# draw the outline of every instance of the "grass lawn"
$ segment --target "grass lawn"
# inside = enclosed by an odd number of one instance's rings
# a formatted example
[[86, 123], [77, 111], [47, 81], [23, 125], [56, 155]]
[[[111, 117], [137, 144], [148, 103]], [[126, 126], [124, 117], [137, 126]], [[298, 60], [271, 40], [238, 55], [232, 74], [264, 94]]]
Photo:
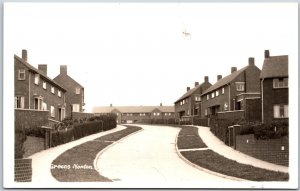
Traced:
[[104, 182], [110, 182], [111, 180], [105, 177], [100, 175], [94, 168], [93, 163], [96, 156], [99, 152], [109, 145], [118, 140], [132, 133], [142, 129], [142, 128], [134, 126], [127, 126], [126, 124], [127, 128], [123, 130], [109, 134], [91, 141], [87, 142], [72, 148], [63, 153], [55, 159], [52, 163], [52, 167], [51, 172], [53, 176], [59, 181], [64, 182], [93, 182], [97, 181]]
[[197, 127], [185, 126], [181, 126], [181, 129], [178, 135], [177, 141], [177, 145], [178, 149], [188, 149], [201, 148], [205, 148], [207, 147], [200, 137], [199, 136]]
[[204, 150], [200, 151], [186, 151], [180, 152], [183, 156], [193, 163], [204, 168], [223, 174], [240, 178], [255, 181], [288, 181], [289, 177], [289, 174], [285, 173], [272, 171], [255, 167], [248, 165], [242, 164], [224, 157], [216, 153], [211, 150]]

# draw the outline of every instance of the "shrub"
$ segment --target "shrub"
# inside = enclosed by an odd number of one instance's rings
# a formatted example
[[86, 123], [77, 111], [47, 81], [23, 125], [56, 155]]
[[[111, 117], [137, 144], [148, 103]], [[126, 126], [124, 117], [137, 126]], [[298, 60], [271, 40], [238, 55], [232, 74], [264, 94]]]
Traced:
[[228, 138], [229, 140], [228, 134], [229, 132], [228, 127], [234, 124], [233, 121], [226, 119], [211, 118], [210, 123], [210, 130], [221, 140], [226, 144], [230, 143], [229, 142]]
[[16, 128], [15, 133], [15, 159], [23, 158], [24, 152], [25, 154], [24, 147], [24, 143], [26, 140], [27, 139], [24, 128]]

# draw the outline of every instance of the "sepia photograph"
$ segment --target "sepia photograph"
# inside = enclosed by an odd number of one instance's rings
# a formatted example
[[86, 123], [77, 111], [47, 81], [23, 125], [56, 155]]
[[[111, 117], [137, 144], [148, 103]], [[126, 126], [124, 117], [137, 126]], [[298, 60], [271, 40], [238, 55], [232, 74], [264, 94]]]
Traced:
[[298, 189], [298, 4], [278, 2], [251, 3], [157, 2], [71, 2], [67, 3], [5, 2], [3, 10], [3, 62], [3, 171], [5, 175], [3, 182], [5, 188], [149, 188], [250, 189]]

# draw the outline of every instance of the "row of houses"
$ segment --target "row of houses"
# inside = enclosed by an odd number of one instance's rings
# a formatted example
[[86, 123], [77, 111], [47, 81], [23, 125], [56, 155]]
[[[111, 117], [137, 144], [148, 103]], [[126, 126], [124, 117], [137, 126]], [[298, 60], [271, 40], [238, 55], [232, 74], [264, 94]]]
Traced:
[[27, 50], [22, 50], [22, 58], [14, 54], [14, 71], [15, 103], [14, 105], [15, 109], [21, 109], [36, 110], [40, 111], [49, 110], [49, 118], [55, 121], [62, 121], [66, 117], [71, 117], [72, 112], [84, 112], [84, 87], [82, 86], [67, 74], [67, 65], [60, 65], [60, 74], [53, 79], [47, 76], [47, 64], [39, 64], [37, 68], [28, 63], [28, 57]]
[[288, 55], [276, 56], [270, 56], [269, 50], [265, 50], [263, 67], [261, 71], [257, 66], [256, 67], [254, 58], [249, 58], [248, 65], [238, 70], [235, 66], [231, 68], [231, 73], [223, 78], [222, 75], [217, 75], [217, 81], [214, 85], [209, 82], [208, 76], [204, 76], [204, 82], [200, 84], [196, 81], [194, 88], [187, 87], [187, 91], [179, 99], [175, 101], [175, 117], [177, 122], [188, 122], [193, 123], [193, 119], [196, 117], [203, 119], [207, 119], [213, 117], [236, 119], [244, 118], [248, 121], [260, 121], [267, 123], [279, 118], [288, 118]]
[[93, 112], [96, 116], [101, 115], [107, 115], [105, 114], [113, 113], [117, 115], [117, 123], [150, 123], [154, 121], [156, 121], [162, 123], [175, 123], [171, 121], [173, 120], [175, 116], [174, 106], [163, 106], [162, 103], [158, 106], [113, 106], [112, 104], [109, 106], [103, 106], [95, 107], [93, 108]]

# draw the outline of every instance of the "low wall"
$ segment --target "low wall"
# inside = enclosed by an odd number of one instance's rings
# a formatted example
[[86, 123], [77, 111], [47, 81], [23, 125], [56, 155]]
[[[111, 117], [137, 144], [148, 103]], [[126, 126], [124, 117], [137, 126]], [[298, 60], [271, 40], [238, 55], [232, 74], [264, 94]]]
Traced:
[[15, 159], [14, 170], [14, 181], [17, 182], [31, 182], [32, 180], [32, 159]]
[[288, 137], [283, 137], [279, 139], [258, 140], [254, 138], [254, 134], [251, 134], [247, 135], [237, 135], [236, 138], [236, 150], [237, 150], [244, 153], [259, 159], [273, 163], [281, 165], [288, 166], [289, 162], [289, 143], [288, 145], [289, 140]]
[[245, 117], [245, 111], [243, 110], [236, 110], [236, 111], [220, 112], [217, 113], [217, 117], [220, 119], [227, 119], [232, 121], [241, 119]]
[[87, 118], [87, 119], [95, 116], [95, 114], [93, 113], [88, 113], [76, 112], [72, 112], [72, 119], [78, 119], [76, 120]]
[[29, 128], [40, 127], [48, 124], [49, 111], [32, 110], [26, 109], [15, 109], [15, 128], [19, 129], [20, 128], [24, 127], [25, 128]]
[[26, 142], [25, 140], [23, 147], [24, 146], [25, 153], [24, 153], [23, 157], [26, 158], [40, 151], [44, 150], [45, 146], [44, 143], [45, 145], [45, 139], [43, 138], [35, 137], [31, 136], [27, 136]]

